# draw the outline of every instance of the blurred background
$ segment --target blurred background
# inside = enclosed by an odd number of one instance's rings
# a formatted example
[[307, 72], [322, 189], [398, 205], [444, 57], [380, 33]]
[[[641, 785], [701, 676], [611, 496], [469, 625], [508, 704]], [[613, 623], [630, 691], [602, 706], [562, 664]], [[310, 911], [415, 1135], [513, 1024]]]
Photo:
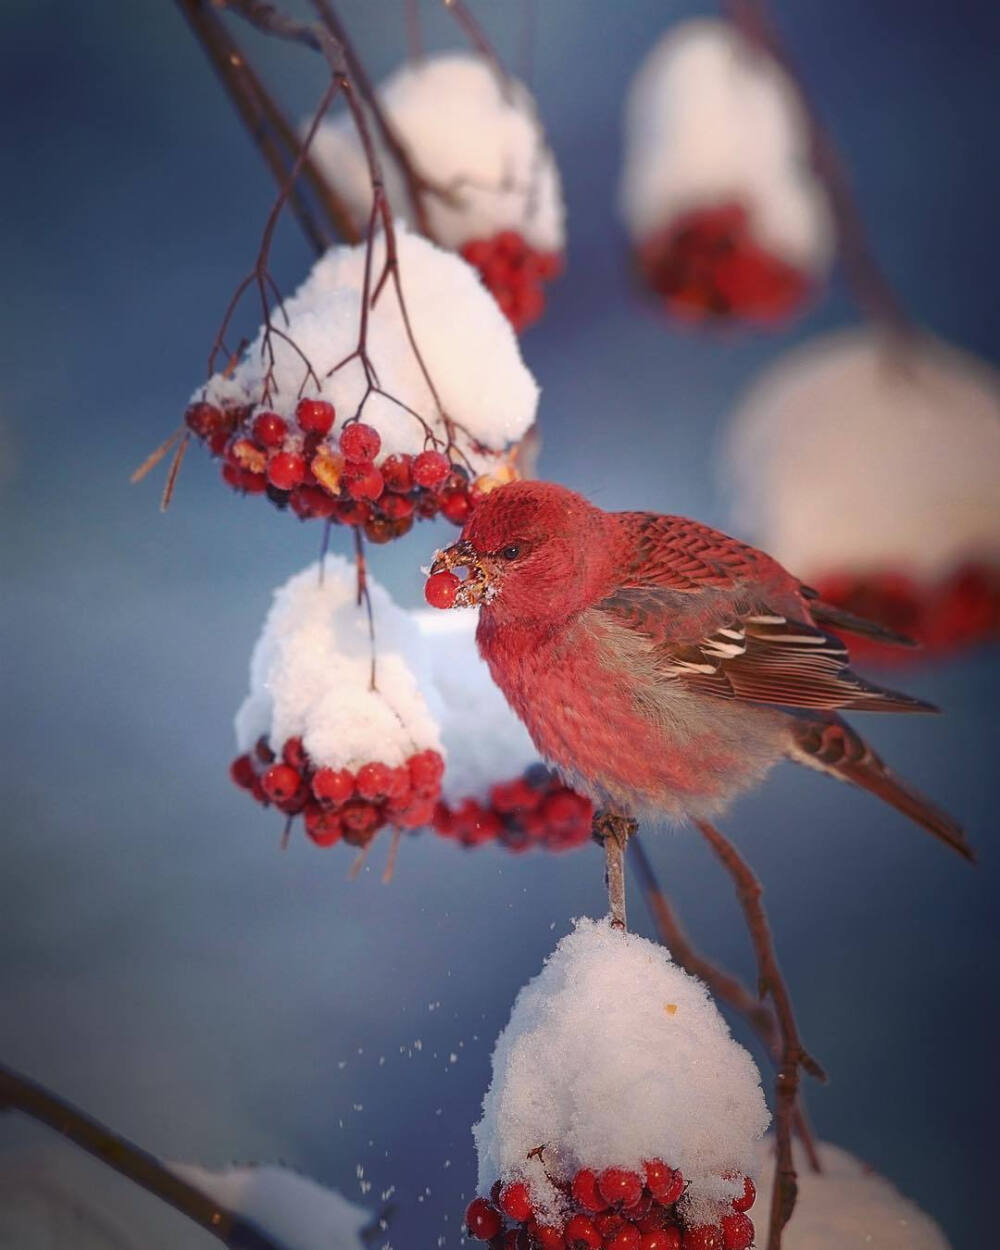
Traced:
[[[601, 853], [589, 847], [561, 857], [461, 849], [428, 836], [406, 840], [392, 884], [380, 882], [384, 842], [352, 883], [345, 854], [322, 853], [299, 837], [279, 854], [280, 819], [255, 807], [228, 782], [232, 719], [272, 588], [316, 556], [321, 529], [224, 490], [200, 448], [188, 454], [170, 512], [158, 513], [158, 481], [129, 487], [128, 473], [179, 421], [233, 287], [252, 264], [274, 188], [179, 12], [171, 3], [6, 1], [0, 43], [3, 145], [0, 466], [5, 572], [3, 845], [0, 851], [0, 1056], [161, 1156], [207, 1163], [280, 1159], [373, 1208], [392, 1190], [392, 1246], [455, 1246], [476, 1175], [470, 1130], [489, 1079], [489, 1052], [513, 999], [575, 917], [604, 911]], [[981, 855], [974, 870], [877, 802], [805, 771], [783, 768], [723, 821], [760, 876], [804, 1039], [832, 1078], [806, 1091], [818, 1134], [870, 1162], [938, 1220], [956, 1248], [990, 1237], [996, 1141], [996, 726], [997, 656], [984, 648], [893, 678], [947, 710], [941, 719], [868, 718], [864, 728], [883, 755], [965, 823]], [[568, 269], [522, 349], [541, 386], [542, 472], [611, 508], [651, 508], [731, 524], [712, 458], [721, 426], [757, 372], [789, 346], [859, 318], [840, 284], [787, 331], [704, 333], [673, 325], [636, 292], [615, 207], [624, 91], [642, 55], [670, 21], [713, 8], [682, 3], [545, 0], [536, 5], [533, 88], [563, 175], [569, 215]], [[879, 258], [912, 317], [954, 344], [997, 361], [995, 11], [973, 0], [775, 0], [772, 12], [843, 155]], [[691, 830], [651, 834], [646, 845], [688, 929], [705, 951], [752, 979], [751, 951], [730, 886]], [[133, 1218], [145, 1246], [213, 1243], [18, 1117], [0, 1117], [0, 1161], [37, 1159]], [[340, 11], [376, 80], [406, 55], [402, 4], [345, 0]], [[239, 32], [295, 116], [311, 110], [324, 85], [319, 58]], [[421, 523], [406, 539], [374, 552], [374, 571], [404, 605], [421, 602], [421, 566], [451, 527]], [[521, 6], [489, 4], [475, 10], [516, 72], [520, 68]], [[280, 228], [272, 268], [286, 290], [302, 278], [312, 257], [292, 221]], [[460, 33], [436, 5], [422, 5], [427, 47], [463, 46]], [[653, 934], [636, 890], [633, 927]]]

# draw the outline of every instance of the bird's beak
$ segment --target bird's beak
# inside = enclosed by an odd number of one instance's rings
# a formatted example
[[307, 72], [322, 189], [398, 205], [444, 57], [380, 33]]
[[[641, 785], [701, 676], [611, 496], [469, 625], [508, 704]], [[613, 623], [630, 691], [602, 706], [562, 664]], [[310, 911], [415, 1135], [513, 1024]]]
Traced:
[[490, 575], [472, 544], [467, 540], [461, 540], [448, 548], [437, 552], [430, 570], [431, 575], [444, 571], [467, 570], [467, 575], [456, 591], [455, 606], [474, 606], [490, 598], [492, 589]]

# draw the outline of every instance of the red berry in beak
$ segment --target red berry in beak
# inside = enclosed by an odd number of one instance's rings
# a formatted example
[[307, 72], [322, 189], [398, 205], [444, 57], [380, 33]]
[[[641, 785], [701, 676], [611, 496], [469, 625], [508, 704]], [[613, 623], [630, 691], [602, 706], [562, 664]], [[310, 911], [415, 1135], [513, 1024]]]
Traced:
[[462, 581], [450, 570], [444, 570], [430, 576], [425, 585], [425, 596], [427, 603], [436, 608], [443, 609], [451, 608], [454, 604], [457, 591]]

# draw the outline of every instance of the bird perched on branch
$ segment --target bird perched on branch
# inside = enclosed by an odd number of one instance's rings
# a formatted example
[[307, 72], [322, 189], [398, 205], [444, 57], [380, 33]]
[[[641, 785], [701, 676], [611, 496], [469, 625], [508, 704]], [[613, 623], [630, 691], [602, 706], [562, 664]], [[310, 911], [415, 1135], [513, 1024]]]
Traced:
[[568, 489], [545, 482], [516, 482], [497, 489], [480, 501], [455, 544], [437, 555], [431, 575], [463, 568], [467, 575], [455, 591], [456, 605], [481, 604], [476, 641], [493, 677], [526, 726], [542, 756], [603, 811], [629, 820], [653, 815], [704, 820], [760, 781], [780, 759], [789, 758], [866, 789], [902, 812], [970, 860], [974, 855], [957, 823], [894, 775], [838, 711], [935, 712], [920, 700], [871, 684], [850, 670], [847, 648], [830, 628], [906, 644], [898, 635], [827, 604], [765, 553], [692, 520], [646, 512], [607, 513]]

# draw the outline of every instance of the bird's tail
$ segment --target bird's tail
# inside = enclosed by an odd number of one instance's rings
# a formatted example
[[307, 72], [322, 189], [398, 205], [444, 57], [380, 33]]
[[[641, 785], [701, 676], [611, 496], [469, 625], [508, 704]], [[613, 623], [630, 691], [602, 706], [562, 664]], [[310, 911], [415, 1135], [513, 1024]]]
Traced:
[[962, 828], [951, 818], [919, 793], [894, 776], [868, 744], [849, 726], [837, 717], [791, 718], [791, 743], [788, 754], [797, 761], [818, 769], [838, 779], [852, 783], [882, 799], [951, 847], [968, 860], [974, 862], [975, 856]]

